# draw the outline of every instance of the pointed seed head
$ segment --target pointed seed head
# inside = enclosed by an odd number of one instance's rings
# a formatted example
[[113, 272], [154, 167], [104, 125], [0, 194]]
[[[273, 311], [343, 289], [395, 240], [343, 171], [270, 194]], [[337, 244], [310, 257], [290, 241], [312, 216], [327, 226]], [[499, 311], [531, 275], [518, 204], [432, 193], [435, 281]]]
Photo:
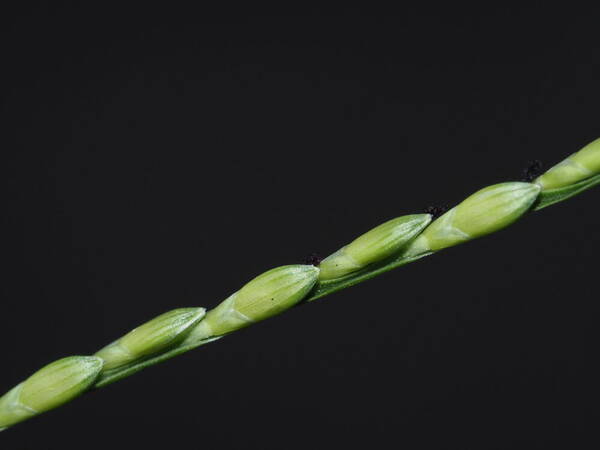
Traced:
[[53, 409], [75, 398], [90, 388], [98, 376], [103, 367], [103, 359], [93, 356], [71, 356], [54, 362], [44, 367], [0, 398], [0, 428], [7, 427], [43, 412]]
[[163, 314], [136, 328], [118, 340], [99, 351], [95, 354], [104, 360], [104, 369], [109, 370], [138, 360], [146, 356], [160, 352], [182, 340], [191, 332], [192, 328], [202, 320], [205, 315], [205, 309], [195, 307], [176, 309]]
[[540, 191], [540, 187], [535, 184], [520, 182], [508, 182], [494, 185], [484, 188], [472, 195], [437, 219], [410, 245], [405, 254], [407, 256], [414, 256], [429, 251], [435, 251], [461, 243], [499, 230], [509, 225], [518, 219], [532, 206]]
[[197, 329], [190, 338], [197, 340], [201, 334], [205, 337], [220, 335], [231, 332], [255, 322], [263, 320], [280, 313], [288, 309], [303, 299], [310, 291], [318, 280], [319, 269], [311, 265], [287, 265], [270, 270], [255, 278], [208, 313]]
[[400, 250], [426, 227], [431, 222], [431, 214], [415, 214], [396, 218], [382, 224], [362, 235], [349, 244], [323, 260], [320, 265], [320, 281], [339, 278], [361, 269], [368, 265], [382, 260], [391, 256]]

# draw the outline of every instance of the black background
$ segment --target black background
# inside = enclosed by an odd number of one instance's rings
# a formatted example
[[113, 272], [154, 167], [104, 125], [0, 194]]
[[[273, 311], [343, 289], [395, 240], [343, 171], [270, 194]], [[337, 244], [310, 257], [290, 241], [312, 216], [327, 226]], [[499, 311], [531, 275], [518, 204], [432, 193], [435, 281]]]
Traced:
[[[227, 6], [221, 10], [175, 6], [114, 8], [98, 2], [95, 7], [30, 5], [0, 13], [2, 94], [1, 127], [2, 174], [8, 196], [2, 237], [1, 390], [7, 390], [43, 365], [64, 355], [92, 353], [139, 323], [174, 307], [194, 305], [212, 307], [258, 273], [277, 265], [299, 262], [314, 251], [324, 256], [381, 221], [438, 204], [451, 206], [482, 186], [519, 177], [531, 159], [541, 159], [548, 168], [599, 135], [600, 47], [597, 11], [552, 9], [546, 3], [528, 9], [407, 7], [392, 10], [282, 10]], [[598, 446], [589, 362], [596, 358], [598, 300], [595, 256], [600, 248], [597, 190], [571, 200], [531, 215], [511, 229], [447, 251], [263, 323], [151, 369], [0, 434], [1, 449], [159, 448], [281, 449], [330, 448], [492, 449], [591, 448]]]

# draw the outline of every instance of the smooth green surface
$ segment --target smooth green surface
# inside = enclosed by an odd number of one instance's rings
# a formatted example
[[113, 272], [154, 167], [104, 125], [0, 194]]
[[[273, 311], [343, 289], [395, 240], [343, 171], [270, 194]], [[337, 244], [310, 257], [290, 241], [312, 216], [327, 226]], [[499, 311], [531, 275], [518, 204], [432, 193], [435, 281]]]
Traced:
[[321, 282], [340, 278], [362, 269], [369, 265], [385, 259], [400, 251], [404, 246], [418, 235], [431, 221], [431, 214], [416, 214], [403, 216], [388, 221], [374, 228], [361, 236], [323, 260], [319, 266], [321, 270], [319, 278]]
[[453, 226], [472, 238], [478, 238], [498, 231], [512, 224], [528, 211], [540, 192], [540, 187], [532, 183], [518, 182], [506, 182], [486, 187], [471, 195], [457, 206]]
[[24, 382], [19, 399], [22, 404], [39, 412], [50, 410], [70, 400], [85, 391], [95, 380], [103, 366], [103, 362], [100, 358], [93, 356], [71, 356], [56, 361], [39, 370]]
[[[261, 321], [280, 313], [288, 309], [303, 299], [316, 283], [320, 272], [319, 268], [311, 265], [289, 265], [270, 270], [249, 282], [237, 292], [234, 303], [235, 310], [254, 321]], [[229, 332], [234, 330], [225, 330]]]
[[486, 187], [473, 194], [433, 222], [409, 247], [405, 252], [405, 256], [414, 256], [424, 252], [437, 251], [495, 232], [513, 223], [529, 210], [540, 192], [540, 187], [534, 184], [521, 182], [507, 182]]
[[272, 269], [260, 275], [249, 282], [238, 291], [229, 297], [216, 307], [208, 312], [203, 321], [192, 332], [184, 344], [226, 334], [281, 313], [294, 305], [304, 298], [317, 282], [319, 269], [311, 265], [288, 265]]
[[55, 408], [71, 400], [85, 392], [94, 383], [103, 367], [103, 360], [94, 356], [70, 356], [53, 362], [39, 370], [22, 383], [18, 385], [0, 398], [0, 427], [8, 427], [41, 413]]
[[104, 369], [109, 370], [124, 365], [153, 354], [161, 352], [185, 338], [196, 324], [205, 317], [205, 308], [178, 308], [163, 314], [143, 324], [116, 341], [97, 352], [96, 355], [104, 360]]

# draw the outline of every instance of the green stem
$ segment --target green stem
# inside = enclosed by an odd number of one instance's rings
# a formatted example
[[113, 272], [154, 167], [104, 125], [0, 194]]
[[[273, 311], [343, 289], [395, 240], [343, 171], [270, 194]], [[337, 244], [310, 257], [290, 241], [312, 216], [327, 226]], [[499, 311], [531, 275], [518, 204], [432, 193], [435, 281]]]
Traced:
[[378, 264], [374, 264], [362, 270], [345, 277], [338, 279], [322, 282], [316, 285], [315, 288], [304, 302], [310, 302], [347, 288], [363, 282], [401, 266], [415, 261], [432, 254], [432, 252], [428, 252], [417, 256], [407, 257], [400, 257], [396, 256], [389, 259]]
[[224, 336], [217, 336], [189, 344], [177, 346], [165, 352], [150, 358], [111, 370], [101, 373], [94, 386], [96, 388], [103, 387], [130, 376], [146, 368], [170, 359], [181, 354], [219, 339]]

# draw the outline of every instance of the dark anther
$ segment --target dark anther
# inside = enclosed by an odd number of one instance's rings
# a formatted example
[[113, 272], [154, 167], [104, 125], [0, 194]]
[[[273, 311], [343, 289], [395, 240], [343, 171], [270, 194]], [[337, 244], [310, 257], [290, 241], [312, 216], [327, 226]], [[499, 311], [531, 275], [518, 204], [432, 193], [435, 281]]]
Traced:
[[542, 165], [541, 161], [537, 160], [533, 160], [523, 171], [522, 181], [528, 182], [532, 182], [536, 178], [542, 173]]
[[311, 253], [307, 258], [305, 258], [303, 262], [308, 265], [318, 266], [321, 263], [322, 259], [319, 255], [315, 253]]
[[440, 216], [445, 213], [448, 209], [447, 207], [437, 205], [439, 206], [430, 206], [426, 208], [424, 212], [431, 215], [434, 219]]

